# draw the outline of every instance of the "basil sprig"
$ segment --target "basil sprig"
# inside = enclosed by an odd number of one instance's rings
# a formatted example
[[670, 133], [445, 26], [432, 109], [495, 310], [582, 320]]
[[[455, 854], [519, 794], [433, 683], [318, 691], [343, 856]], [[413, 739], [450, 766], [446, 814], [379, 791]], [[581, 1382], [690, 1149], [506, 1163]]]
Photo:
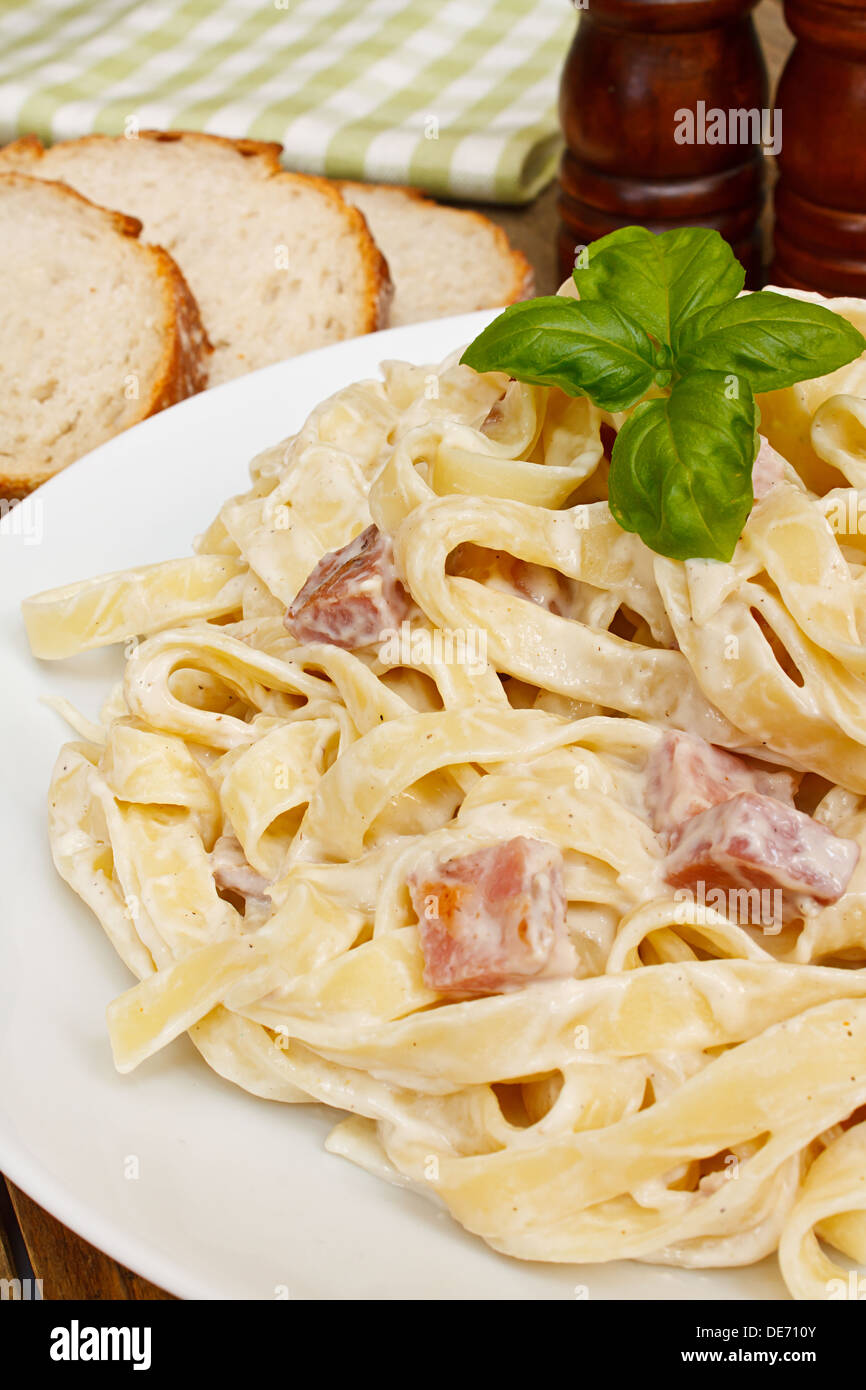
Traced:
[[845, 319], [818, 305], [762, 290], [719, 307], [703, 310], [683, 323], [677, 338], [677, 362], [680, 373], [705, 369], [734, 373], [746, 378], [755, 393], [780, 389], [836, 369], [857, 356], [865, 347], [863, 335]]
[[640, 403], [618, 433], [612, 453], [608, 500], [613, 517], [625, 530], [636, 531], [651, 549], [681, 560], [701, 556], [727, 561], [753, 505], [751, 472], [756, 453], [756, 407], [749, 385], [740, 382], [738, 393], [732, 395], [725, 374], [709, 371], [695, 371], [676, 382], [669, 395]]
[[774, 390], [836, 370], [866, 350], [866, 340], [848, 321], [819, 305], [764, 291], [738, 298], [746, 274], [719, 233], [703, 228], [677, 229], [657, 236], [641, 227], [625, 227], [591, 244], [586, 262], [573, 273], [581, 299], [548, 296], [509, 306], [467, 349], [460, 360], [480, 372], [504, 371], [520, 381], [557, 386], [571, 396], [584, 395], [603, 410], [622, 411], [637, 406], [617, 435], [609, 473], [610, 512], [624, 529], [637, 533], [653, 551], [675, 558], [730, 559], [753, 502], [751, 471], [757, 452], [759, 413], [754, 394]]
[[574, 277], [582, 301], [601, 299], [614, 304], [641, 323], [660, 343], [672, 344], [680, 324], [700, 310], [724, 304], [738, 295], [745, 283], [745, 270], [735, 258], [729, 246], [717, 232], [701, 228], [677, 229], [659, 236], [640, 226], [619, 229], [589, 246], [589, 265], [575, 270]]
[[[475, 367], [477, 358], [495, 356], [500, 366], [521, 381], [540, 385], [557, 386], [571, 396], [585, 394], [603, 409], [621, 411], [641, 400], [656, 378], [669, 382], [670, 375], [645, 329], [613, 304], [601, 301], [587, 301], [577, 315], [572, 309], [575, 302], [561, 296], [547, 296], [514, 304], [478, 336], [461, 360]], [[478, 370], [494, 370], [486, 366]]]

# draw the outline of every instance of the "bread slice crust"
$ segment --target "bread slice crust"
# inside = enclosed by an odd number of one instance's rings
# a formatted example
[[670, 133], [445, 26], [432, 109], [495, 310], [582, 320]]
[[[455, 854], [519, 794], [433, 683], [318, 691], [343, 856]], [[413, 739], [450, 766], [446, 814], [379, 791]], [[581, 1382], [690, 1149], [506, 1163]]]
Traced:
[[[393, 288], [387, 263], [372, 235], [361, 211], [342, 198], [336, 183], [325, 178], [287, 171], [280, 164], [281, 144], [242, 138], [237, 139], [195, 131], [164, 131], [145, 129], [133, 138], [94, 134], [46, 148], [38, 137], [28, 134], [0, 149], [0, 170], [16, 168], [40, 177], [49, 177], [41, 172], [44, 161], [51, 163], [52, 152], [97, 150], [142, 141], [163, 144], [182, 142], [189, 148], [206, 153], [215, 149], [234, 152], [244, 159], [256, 162], [262, 175], [270, 185], [273, 180], [286, 189], [315, 190], [329, 205], [353, 240], [360, 257], [361, 307], [348, 336], [360, 335], [387, 326]], [[52, 171], [50, 178], [61, 178], [63, 173]], [[191, 268], [186, 266], [187, 275], [195, 283]], [[140, 209], [128, 208], [133, 217]], [[212, 336], [215, 325], [208, 323]]]
[[[157, 366], [140, 397], [126, 428], [202, 390], [207, 384], [209, 359], [212, 349], [200, 317], [197, 304], [178, 266], [164, 248], [140, 241], [141, 223], [135, 217], [95, 204], [63, 182], [32, 178], [24, 173], [4, 172], [0, 169], [0, 199], [6, 191], [26, 194], [28, 190], [51, 188], [57, 209], [58, 225], [71, 210], [88, 210], [94, 226], [104, 233], [121, 237], [134, 245], [144, 264], [149, 265], [154, 287], [158, 293], [158, 323], [155, 329], [159, 334], [161, 345]], [[36, 465], [13, 467], [0, 454], [0, 499], [20, 499], [65, 467], [40, 468]], [[29, 138], [18, 144], [30, 144]]]
[[[459, 208], [441, 204], [417, 188], [395, 184], [382, 183], [370, 184], [352, 180], [334, 180], [335, 185], [350, 202], [355, 192], [360, 198], [367, 194], [383, 193], [402, 196], [417, 208], [430, 211], [431, 218], [447, 217], [452, 221], [462, 220], [465, 226], [481, 230], [491, 239], [494, 253], [503, 265], [508, 265], [508, 274], [501, 302], [503, 306], [531, 297], [535, 286], [533, 267], [524, 254], [512, 245], [502, 227], [473, 209]], [[467, 310], [478, 307], [501, 307], [497, 305], [473, 305], [467, 305]]]

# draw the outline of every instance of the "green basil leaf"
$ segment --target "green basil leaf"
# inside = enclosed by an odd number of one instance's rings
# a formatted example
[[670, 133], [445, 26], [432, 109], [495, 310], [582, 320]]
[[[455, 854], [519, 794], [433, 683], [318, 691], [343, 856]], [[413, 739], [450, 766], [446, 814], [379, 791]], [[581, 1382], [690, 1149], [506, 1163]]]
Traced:
[[625, 410], [643, 397], [654, 381], [657, 368], [655, 349], [645, 331], [614, 306], [597, 303], [583, 303], [561, 296], [547, 296], [511, 305], [481, 333], [465, 351], [460, 361], [480, 372], [503, 371], [523, 382], [558, 387], [571, 396], [586, 394], [599, 407], [613, 411]]
[[771, 391], [836, 370], [866, 350], [866, 339], [845, 319], [820, 305], [765, 290], [739, 298], [723, 307], [702, 312], [684, 323], [676, 344], [676, 369], [681, 373], [702, 370], [720, 371], [745, 378], [755, 393]]
[[679, 228], [656, 236], [641, 227], [626, 227], [597, 240], [588, 247], [588, 266], [574, 270], [574, 279], [582, 300], [602, 301], [616, 305], [663, 344], [672, 344], [679, 327], [692, 315], [711, 306], [721, 305], [737, 295], [744, 285], [745, 272], [728, 245], [717, 231], [704, 228]]
[[700, 371], [687, 376], [674, 385], [669, 397], [642, 402], [619, 431], [613, 448], [609, 482], [609, 506], [614, 518], [626, 531], [636, 532], [653, 551], [679, 560], [701, 557], [729, 561], [753, 503], [751, 472], [757, 450], [757, 410], [747, 382], [731, 383], [723, 373]]

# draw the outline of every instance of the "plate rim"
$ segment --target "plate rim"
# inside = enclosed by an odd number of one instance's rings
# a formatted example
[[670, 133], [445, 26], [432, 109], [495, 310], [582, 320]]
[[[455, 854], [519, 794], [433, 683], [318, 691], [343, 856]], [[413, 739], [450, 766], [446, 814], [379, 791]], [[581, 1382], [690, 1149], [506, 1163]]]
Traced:
[[[78, 479], [84, 490], [88, 473], [116, 452], [120, 453], [130, 436], [158, 435], [195, 423], [196, 413], [207, 415], [209, 402], [219, 392], [221, 401], [233, 394], [246, 397], [253, 381], [260, 385], [282, 380], [303, 366], [327, 362], [359, 352], [369, 360], [368, 379], [381, 375], [381, 362], [400, 357], [400, 343], [414, 338], [426, 328], [453, 338], [453, 350], [502, 311], [487, 309], [385, 329], [318, 348], [266, 366], [191, 396], [141, 421], [93, 449], [38, 486], [28, 497], [40, 499], [63, 492]], [[216, 1300], [226, 1297], [155, 1246], [128, 1231], [51, 1174], [38, 1157], [17, 1143], [7, 1130], [0, 1110], [0, 1174], [72, 1232], [110, 1258], [179, 1299]], [[0, 537], [15, 531], [14, 506], [0, 516]], [[305, 416], [333, 392], [327, 392], [305, 407]], [[241, 464], [248, 471], [249, 456]], [[2, 930], [10, 930], [5, 920]]]
[[[254, 399], [259, 391], [270, 397], [272, 390], [285, 398], [293, 374], [313, 372], [323, 385], [314, 397], [305, 398], [299, 411], [300, 420], [346, 383], [327, 384], [327, 365], [359, 357], [364, 364], [350, 380], [375, 379], [384, 360], [401, 359], [432, 364], [464, 343], [502, 311], [495, 309], [410, 324], [333, 344], [268, 366], [190, 398], [146, 420], [99, 446], [36, 489], [32, 498], [60, 498], [68, 488], [86, 493], [88, 478], [116, 453], [120, 470], [124, 445], [132, 435], [158, 445], [162, 436], [189, 435], [208, 414], [210, 400]], [[265, 1296], [254, 1292], [228, 1293], [217, 1269], [212, 1280], [181, 1260], [175, 1251], [163, 1251], [154, 1239], [126, 1226], [113, 1212], [75, 1190], [72, 1177], [66, 1182], [46, 1165], [43, 1152], [34, 1151], [26, 1140], [20, 1143], [7, 1120], [15, 1118], [0, 1105], [0, 1172], [57, 1220], [111, 1258], [175, 1297], [193, 1300], [254, 1300]], [[694, 1291], [648, 1292], [639, 1296], [650, 1301], [706, 1301], [707, 1291], [700, 1278], [694, 1281]], [[16, 932], [21, 925], [11, 907], [3, 917], [0, 932]], [[642, 1264], [643, 1277], [652, 1285], [664, 1267]], [[14, 529], [14, 508], [0, 520], [0, 537]], [[45, 831], [44, 821], [35, 828], [25, 817], [20, 839]], [[62, 521], [45, 544], [62, 546], [66, 528]], [[237, 461], [246, 486], [252, 449]], [[746, 1291], [709, 1296], [747, 1299], [756, 1295]], [[630, 1300], [635, 1296], [627, 1292], [599, 1295], [603, 1298]], [[518, 1297], [557, 1298], [556, 1293], [533, 1294], [529, 1289]], [[419, 350], [425, 334], [434, 340], [428, 354]], [[575, 1264], [558, 1267], [586, 1271], [590, 1266]], [[757, 1295], [771, 1300], [780, 1296], [771, 1290]], [[682, 1271], [676, 1274], [714, 1274], [718, 1271]], [[401, 1299], [400, 1292], [379, 1295], [385, 1299]], [[8, 560], [0, 547], [0, 573]], [[17, 609], [20, 585], [16, 589], [11, 605]], [[417, 1296], [428, 1299], [449, 1295], [425, 1293]], [[186, 553], [191, 553], [193, 534], [189, 534]], [[338, 1298], [344, 1295], [334, 1292], [320, 1296]], [[59, 729], [55, 748], [64, 741]], [[90, 573], [106, 572], [95, 564]], [[399, 1282], [399, 1265], [395, 1270], [395, 1287]], [[524, 1262], [508, 1260], [509, 1265], [518, 1267]], [[56, 887], [67, 887], [56, 875]], [[202, 1058], [197, 1063], [209, 1071]], [[58, 670], [64, 663], [51, 663]]]

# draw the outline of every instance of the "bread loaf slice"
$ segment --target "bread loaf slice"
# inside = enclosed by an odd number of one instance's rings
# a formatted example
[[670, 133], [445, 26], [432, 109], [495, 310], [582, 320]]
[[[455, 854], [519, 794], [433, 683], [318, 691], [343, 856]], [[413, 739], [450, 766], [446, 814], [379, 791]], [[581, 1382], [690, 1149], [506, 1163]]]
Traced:
[[391, 327], [479, 309], [506, 306], [533, 293], [533, 269], [522, 253], [512, 247], [502, 229], [476, 212], [441, 206], [412, 188], [341, 181], [338, 185], [345, 199], [360, 209], [389, 266], [395, 289], [389, 322]]
[[165, 247], [178, 263], [198, 303], [214, 352], [210, 368], [210, 384], [217, 384], [273, 362], [384, 326], [391, 291], [387, 267], [358, 210], [348, 205], [329, 181], [283, 171], [279, 161], [280, 145], [194, 133], [143, 131], [135, 138], [94, 135], [44, 148], [35, 137], [26, 137], [0, 149], [0, 170], [13, 169], [43, 178], [64, 181], [90, 199], [141, 220], [144, 239]]
[[194, 300], [177, 266], [165, 250], [139, 241], [139, 221], [95, 205], [65, 185], [8, 173], [0, 175], [0, 394], [0, 497], [21, 497], [86, 452], [148, 416], [204, 388], [210, 347]]

